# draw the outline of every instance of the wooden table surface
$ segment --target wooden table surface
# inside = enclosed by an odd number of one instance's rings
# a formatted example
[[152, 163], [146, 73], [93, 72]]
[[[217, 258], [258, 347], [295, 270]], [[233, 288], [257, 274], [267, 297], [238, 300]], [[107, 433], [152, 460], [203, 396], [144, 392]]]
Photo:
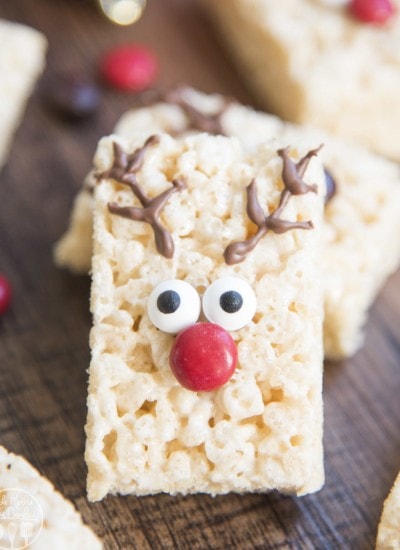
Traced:
[[325, 367], [325, 424], [326, 484], [319, 493], [300, 498], [269, 494], [228, 495], [214, 498], [203, 495], [184, 497], [108, 497], [102, 502], [90, 505], [85, 497], [84, 432], [90, 317], [88, 309], [89, 279], [55, 269], [52, 260], [52, 245], [65, 229], [72, 201], [89, 166], [98, 138], [109, 132], [121, 114], [138, 100], [132, 96], [104, 90], [100, 111], [93, 120], [66, 124], [51, 113], [44, 98], [47, 86], [60, 74], [73, 73], [95, 77], [102, 52], [119, 43], [135, 40], [152, 46], [161, 60], [160, 84], [166, 87], [185, 82], [207, 92], [218, 91], [256, 105], [220, 43], [217, 36], [196, 0], [149, 0], [144, 17], [132, 28], [117, 28], [103, 19], [88, 0], [0, 0], [0, 16], [29, 24], [44, 32], [49, 41], [47, 68], [27, 108], [26, 114], [15, 138], [9, 162], [0, 175], [0, 270], [11, 279], [15, 293], [11, 310], [0, 320], [0, 443], [27, 458], [75, 504], [85, 519], [104, 540], [106, 549], [211, 548], [219, 549], [238, 548], [337, 548], [362, 549], [373, 548], [382, 505], [400, 467], [400, 272], [391, 277], [373, 308], [367, 327], [367, 344], [352, 360]]

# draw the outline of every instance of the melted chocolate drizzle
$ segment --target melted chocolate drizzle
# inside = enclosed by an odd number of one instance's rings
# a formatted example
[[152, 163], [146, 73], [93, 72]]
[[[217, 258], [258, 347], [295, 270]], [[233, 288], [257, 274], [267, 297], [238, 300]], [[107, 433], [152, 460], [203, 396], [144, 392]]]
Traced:
[[185, 97], [187, 93], [192, 88], [182, 85], [168, 90], [162, 90], [152, 89], [142, 94], [141, 99], [142, 106], [151, 106], [157, 103], [165, 103], [180, 107], [186, 116], [188, 122], [185, 128], [177, 131], [170, 128], [167, 132], [173, 136], [179, 136], [190, 130], [196, 130], [200, 132], [205, 132], [214, 135], [227, 135], [222, 124], [222, 118], [229, 106], [238, 102], [234, 99], [227, 96], [220, 96], [223, 103], [220, 109], [214, 113], [205, 113], [197, 108]]
[[253, 178], [247, 189], [247, 214], [251, 221], [256, 224], [257, 230], [255, 234], [244, 241], [232, 243], [225, 249], [224, 254], [225, 262], [229, 265], [236, 264], [242, 262], [248, 253], [253, 250], [263, 236], [269, 231], [279, 234], [286, 232], [293, 229], [312, 229], [313, 225], [312, 221], [296, 222], [285, 220], [280, 217], [291, 196], [304, 194], [310, 192], [317, 193], [317, 185], [307, 185], [302, 178], [312, 157], [318, 153], [322, 146], [308, 152], [298, 163], [294, 163], [290, 158], [288, 153], [289, 147], [277, 151], [283, 160], [282, 178], [284, 185], [278, 206], [271, 214], [266, 217], [257, 198], [256, 180]]
[[145, 192], [138, 182], [136, 175], [143, 165], [144, 160], [147, 149], [153, 145], [159, 143], [159, 136], [153, 135], [148, 138], [143, 146], [137, 149], [131, 154], [127, 154], [118, 143], [113, 142], [114, 160], [112, 167], [98, 176], [98, 179], [108, 178], [112, 178], [121, 183], [127, 185], [142, 204], [143, 208], [131, 206], [121, 206], [113, 202], [108, 203], [108, 208], [111, 213], [136, 221], [142, 221], [150, 224], [154, 232], [156, 248], [159, 253], [167, 258], [172, 258], [174, 253], [174, 243], [171, 235], [162, 225], [160, 221], [160, 216], [162, 209], [172, 194], [185, 188], [187, 183], [181, 178], [177, 178], [172, 181], [172, 187], [166, 190], [156, 197], [150, 198]]
[[150, 147], [159, 143], [160, 139], [158, 135], [151, 135], [145, 142], [143, 146], [137, 149], [132, 154], [127, 154], [117, 142], [113, 142], [113, 149], [114, 159], [113, 164], [110, 169], [103, 172], [97, 176], [97, 179], [112, 178], [122, 183], [137, 186], [136, 173], [142, 168], [146, 152]]
[[[312, 221], [300, 222], [285, 220], [280, 217], [291, 196], [312, 192], [317, 193], [317, 185], [307, 185], [302, 179], [312, 157], [317, 155], [322, 145], [311, 150], [296, 163], [289, 158], [289, 147], [276, 151], [283, 161], [282, 179], [284, 186], [277, 208], [266, 217], [257, 198], [256, 180], [253, 178], [247, 188], [247, 213], [250, 219], [257, 227], [256, 233], [244, 241], [232, 243], [224, 250], [224, 261], [229, 265], [240, 263], [255, 247], [263, 236], [269, 231], [279, 234], [295, 229], [313, 229]], [[139, 200], [143, 208], [126, 206], [122, 207], [115, 203], [108, 203], [109, 212], [136, 221], [143, 221], [151, 224], [155, 237], [156, 247], [159, 253], [167, 258], [172, 258], [174, 253], [174, 245], [171, 234], [162, 226], [159, 217], [162, 209], [171, 195], [187, 187], [183, 178], [177, 178], [172, 181], [173, 187], [153, 198], [148, 197], [137, 181], [136, 175], [143, 165], [145, 154], [149, 147], [160, 142], [158, 135], [149, 136], [144, 145], [130, 154], [125, 153], [119, 143], [113, 142], [114, 158], [113, 166], [108, 170], [96, 176], [98, 180], [104, 178], [111, 178], [129, 186], [133, 193]], [[213, 134], [225, 135], [220, 119], [233, 100], [226, 99], [224, 106], [218, 112], [211, 115], [199, 111], [184, 98], [186, 87], [180, 87], [161, 95], [163, 101], [180, 106], [190, 121], [190, 128]], [[326, 201], [330, 200], [336, 190], [335, 181], [325, 169], [326, 178], [330, 177], [333, 182], [333, 192], [327, 195]]]
[[[222, 118], [227, 109], [234, 103], [238, 101], [228, 97], [223, 97], [224, 104], [218, 112], [213, 114], [205, 114], [194, 107], [185, 97], [185, 93], [189, 88], [186, 86], [180, 86], [166, 92], [154, 92], [148, 100], [148, 104], [153, 104], [157, 101], [163, 101], [163, 102], [179, 106], [184, 112], [189, 121], [189, 125], [185, 130], [171, 134], [178, 135], [189, 129], [205, 132], [216, 135], [228, 135], [223, 128], [222, 122]], [[325, 199], [325, 205], [333, 198], [337, 190], [337, 184], [330, 171], [325, 168], [325, 173], [327, 193]]]
[[218, 112], [211, 114], [206, 114], [194, 107], [185, 97], [185, 93], [188, 89], [186, 86], [181, 86], [167, 92], [162, 97], [165, 102], [170, 104], [179, 106], [183, 110], [189, 121], [189, 125], [188, 129], [191, 129], [215, 135], [226, 135], [222, 125], [222, 117], [226, 110], [233, 102], [233, 100], [228, 98], [224, 98], [224, 104]]

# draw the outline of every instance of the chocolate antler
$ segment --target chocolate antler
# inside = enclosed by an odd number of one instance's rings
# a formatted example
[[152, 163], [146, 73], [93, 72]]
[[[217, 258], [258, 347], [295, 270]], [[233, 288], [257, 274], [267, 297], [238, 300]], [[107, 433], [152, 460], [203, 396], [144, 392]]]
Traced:
[[290, 158], [288, 154], [289, 148], [281, 149], [277, 151], [283, 160], [283, 166], [282, 177], [284, 185], [278, 206], [270, 215], [266, 216], [261, 207], [257, 195], [256, 182], [254, 177], [246, 189], [247, 193], [247, 213], [251, 221], [257, 225], [257, 232], [252, 236], [244, 241], [232, 243], [228, 246], [224, 252], [225, 262], [230, 265], [242, 262], [248, 253], [253, 250], [260, 240], [269, 230], [279, 234], [283, 233], [292, 229], [312, 229], [313, 225], [311, 221], [300, 222], [284, 220], [279, 217], [292, 195], [297, 195], [304, 194], [308, 192], [317, 192], [317, 185], [307, 185], [302, 178], [312, 157], [318, 153], [322, 146], [308, 152], [298, 163], [294, 163]]
[[137, 182], [128, 184], [143, 206], [143, 208], [126, 206], [122, 207], [115, 203], [109, 203], [108, 208], [110, 212], [135, 221], [141, 221], [149, 223], [153, 230], [155, 238], [156, 248], [159, 253], [167, 258], [172, 258], [174, 251], [174, 245], [171, 234], [162, 226], [159, 217], [162, 209], [171, 195], [177, 191], [183, 190], [186, 186], [184, 179], [177, 178], [172, 181], [173, 187], [166, 190], [159, 195], [151, 199], [147, 196]]
[[165, 93], [164, 100], [168, 103], [178, 105], [184, 111], [190, 122], [190, 128], [216, 135], [226, 135], [222, 127], [221, 119], [227, 108], [234, 100], [224, 99], [224, 104], [219, 111], [213, 114], [205, 114], [193, 106], [185, 97], [186, 87], [182, 86]]
[[138, 148], [131, 154], [127, 154], [117, 142], [113, 142], [113, 147], [114, 159], [112, 167], [97, 176], [98, 179], [108, 178], [112, 178], [122, 183], [129, 185], [137, 185], [136, 174], [142, 167], [147, 150], [152, 146], [159, 143], [160, 139], [158, 135], [152, 135], [147, 139], [142, 147]]
[[136, 176], [137, 173], [143, 165], [145, 153], [150, 146], [159, 143], [159, 136], [153, 135], [148, 138], [142, 147], [135, 150], [132, 154], [128, 155], [117, 142], [113, 142], [114, 158], [113, 166], [108, 170], [98, 176], [99, 179], [106, 178], [112, 178], [123, 184], [128, 185], [131, 190], [141, 203], [144, 208], [129, 206], [121, 206], [116, 203], [109, 203], [108, 208], [111, 213], [136, 221], [142, 221], [150, 224], [153, 230], [155, 238], [156, 248], [160, 254], [168, 258], [172, 258], [174, 251], [174, 243], [171, 235], [162, 225], [159, 218], [162, 209], [171, 195], [176, 192], [180, 191], [186, 187], [185, 181], [180, 178], [172, 180], [173, 187], [167, 189], [158, 196], [151, 198], [147, 195], [138, 182]]

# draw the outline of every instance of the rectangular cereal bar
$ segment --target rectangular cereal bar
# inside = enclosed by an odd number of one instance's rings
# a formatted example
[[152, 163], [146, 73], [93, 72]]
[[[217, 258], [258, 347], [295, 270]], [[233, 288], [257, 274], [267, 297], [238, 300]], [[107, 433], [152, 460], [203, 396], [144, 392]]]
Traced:
[[389, 2], [393, 8], [392, 14], [384, 24], [360, 21], [350, 10], [350, 0], [335, 2], [327, 0], [238, 0], [226, 1], [204, 0], [204, 4], [215, 21], [220, 35], [239, 64], [243, 75], [253, 87], [262, 105], [286, 120], [301, 124], [311, 124], [333, 134], [355, 141], [371, 150], [399, 161], [400, 157], [399, 137], [400, 117], [399, 101], [400, 89], [400, 0], [392, 0], [383, 4], [382, 15]]
[[45, 53], [47, 45], [45, 37], [37, 31], [27, 26], [0, 19], [0, 146], [0, 170], [5, 162], [13, 135], [21, 119], [26, 102], [33, 89], [35, 83], [44, 66]]
[[322, 425], [322, 290], [320, 282], [324, 173], [316, 150], [305, 149], [298, 142], [280, 150], [278, 143], [261, 145], [254, 153], [245, 152], [237, 139], [200, 134], [175, 139], [163, 133], [144, 140], [140, 137], [127, 140], [115, 135], [101, 140], [95, 157], [94, 222], [91, 305], [93, 317], [86, 448], [89, 500], [100, 500], [109, 493], [144, 495], [158, 493], [220, 493], [276, 490], [302, 495], [319, 489], [323, 482]]
[[399, 473], [389, 494], [384, 503], [378, 529], [375, 550], [397, 550], [400, 546], [400, 473]]
[[22, 457], [9, 452], [4, 447], [0, 446], [0, 511], [1, 517], [0, 548], [29, 548], [33, 550], [100, 550], [103, 546], [101, 542], [89, 527], [83, 524], [81, 517], [70, 502], [54, 489], [53, 485]]
[[[144, 139], [151, 133], [165, 131], [177, 134], [207, 129], [238, 138], [247, 151], [252, 151], [260, 144], [277, 138], [287, 143], [305, 141], [312, 147], [325, 143], [319, 155], [336, 182], [336, 193], [326, 205], [324, 230], [325, 300], [324, 344], [326, 357], [337, 359], [351, 355], [362, 345], [364, 327], [369, 309], [388, 275], [398, 267], [400, 260], [400, 170], [397, 164], [321, 132], [282, 122], [279, 118], [256, 111], [233, 102], [228, 102], [218, 95], [204, 95], [189, 89], [180, 89], [152, 106], [131, 110], [124, 115], [116, 127], [116, 133], [128, 137], [140, 136]], [[92, 242], [93, 177], [90, 173], [75, 202], [69, 229], [57, 245], [55, 255], [56, 263], [78, 272], [89, 272]]]

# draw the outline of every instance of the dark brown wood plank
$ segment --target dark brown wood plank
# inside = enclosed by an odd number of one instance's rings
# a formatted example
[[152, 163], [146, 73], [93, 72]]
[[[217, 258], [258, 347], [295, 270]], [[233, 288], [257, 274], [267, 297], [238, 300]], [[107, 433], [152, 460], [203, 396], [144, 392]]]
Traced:
[[255, 106], [254, 100], [239, 77], [196, 0], [149, 0], [145, 15], [137, 25], [123, 30], [106, 22], [88, 0], [15, 0], [0, 3], [0, 17], [21, 21], [44, 31], [50, 43], [47, 69], [29, 105], [22, 124], [16, 136], [10, 160], [0, 175], [0, 268], [12, 281], [15, 291], [12, 309], [0, 322], [0, 443], [13, 451], [24, 455], [78, 506], [86, 521], [102, 536], [108, 549], [201, 548], [300, 548], [334, 548], [365, 549], [373, 547], [382, 504], [400, 467], [400, 315], [399, 272], [390, 279], [373, 309], [368, 326], [366, 347], [352, 359], [337, 365], [327, 365], [325, 379], [325, 422], [326, 484], [320, 493], [297, 499], [276, 494], [175, 497], [110, 497], [98, 504], [88, 504], [85, 495], [85, 468], [83, 459], [86, 388], [89, 353], [87, 340], [90, 327], [88, 308], [89, 282], [86, 277], [75, 277], [54, 268], [51, 256], [52, 245], [66, 226], [72, 199], [87, 171], [98, 139], [110, 131], [121, 114], [137, 101], [137, 97], [104, 90], [101, 109], [93, 121], [74, 124], [64, 124], [49, 112], [42, 97], [47, 85], [60, 73], [71, 72], [96, 77], [97, 63], [103, 51], [120, 42], [137, 41], [151, 45], [161, 60], [160, 84], [165, 87], [184, 82], [209, 92], [223, 92]]

